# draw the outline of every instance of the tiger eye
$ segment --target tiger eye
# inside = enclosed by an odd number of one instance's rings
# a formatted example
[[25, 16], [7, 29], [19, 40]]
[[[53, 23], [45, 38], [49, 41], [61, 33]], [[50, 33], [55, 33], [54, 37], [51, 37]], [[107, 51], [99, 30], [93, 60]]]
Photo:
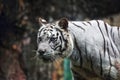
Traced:
[[60, 33], [57, 33], [57, 37], [59, 34]]
[[55, 34], [51, 35], [54, 36], [55, 36]]
[[54, 31], [52, 30], [50, 29], [50, 31]]
[[52, 28], [53, 28], [53, 26], [49, 26]]

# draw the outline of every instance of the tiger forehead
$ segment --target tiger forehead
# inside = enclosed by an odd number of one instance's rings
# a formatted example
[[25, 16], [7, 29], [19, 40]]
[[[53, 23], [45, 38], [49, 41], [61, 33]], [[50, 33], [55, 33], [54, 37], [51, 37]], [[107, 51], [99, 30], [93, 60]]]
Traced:
[[47, 24], [46, 27], [48, 28], [52, 28], [52, 30], [55, 26], [55, 24], [53, 23], [49, 23], [51, 24]]
[[46, 25], [45, 26], [43, 31], [46, 31], [44, 32], [48, 31], [52, 32], [56, 31], [56, 27], [55, 24], [51, 23], [50, 23]]
[[53, 35], [58, 35], [59, 31], [55, 28], [51, 28], [50, 26], [48, 27], [43, 28], [42, 32], [45, 36], [45, 34], [49, 35], [48, 34], [50, 35], [55, 34]]

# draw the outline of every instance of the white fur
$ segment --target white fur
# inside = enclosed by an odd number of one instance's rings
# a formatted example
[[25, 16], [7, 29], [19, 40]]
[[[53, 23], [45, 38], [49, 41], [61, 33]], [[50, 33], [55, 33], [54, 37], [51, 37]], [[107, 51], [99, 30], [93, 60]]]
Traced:
[[[103, 75], [105, 75], [109, 74], [110, 71], [110, 76], [115, 79], [117, 79], [117, 76], [118, 72], [114, 66], [115, 64], [116, 59], [119, 63], [120, 61], [118, 61], [120, 58], [120, 51], [119, 53], [120, 47], [120, 39], [118, 35], [117, 37], [118, 33], [116, 27], [112, 30], [114, 30], [113, 32], [115, 35], [116, 42], [114, 44], [113, 38], [112, 38], [110, 30], [111, 30], [111, 26], [107, 24], [108, 34], [107, 33], [105, 27], [104, 22], [100, 20], [98, 20], [100, 28], [101, 28], [102, 32], [104, 35], [105, 41], [106, 41], [105, 45], [109, 45], [104, 48], [109, 48], [109, 53], [106, 49], [105, 53], [104, 52], [103, 48], [104, 42], [104, 40], [100, 30], [98, 27], [98, 23], [94, 20], [90, 21], [91, 24], [87, 23], [88, 22], [73, 21], [69, 21], [68, 29], [70, 33], [70, 35], [71, 33], [73, 37], [74, 36], [73, 40], [71, 40], [71, 36], [69, 41], [73, 41], [74, 45], [76, 45], [74, 42], [74, 39], [75, 37], [76, 39], [77, 44], [81, 50], [81, 54], [83, 59], [83, 64], [82, 66], [87, 69], [90, 70], [89, 66], [90, 66], [91, 63], [90, 62], [86, 60], [85, 45], [86, 44], [87, 44], [86, 48], [87, 50], [88, 56], [87, 54], [88, 58], [91, 56], [92, 56], [93, 64], [93, 68], [96, 74], [99, 75], [100, 75], [100, 53], [101, 55], [102, 61]], [[76, 59], [70, 61], [72, 61], [72, 64], [74, 64], [78, 66], [80, 66], [80, 60], [76, 61], [74, 60]], [[71, 55], [70, 60], [72, 56], [73, 59], [75, 55], [73, 54], [77, 54], [76, 57], [77, 57], [79, 53], [78, 52], [73, 50], [73, 53]], [[113, 50], [114, 49], [115, 52], [117, 57], [115, 59], [114, 55], [115, 57]], [[81, 27], [81, 28], [78, 27], [74, 25], [75, 24]], [[110, 60], [111, 60], [112, 67], [111, 65], [110, 65]], [[113, 47], [113, 49], [112, 50], [111, 43]], [[105, 56], [103, 55], [105, 54]], [[109, 58], [110, 55], [110, 59]], [[111, 71], [110, 69], [111, 67]], [[86, 24], [83, 24], [84, 23]]]

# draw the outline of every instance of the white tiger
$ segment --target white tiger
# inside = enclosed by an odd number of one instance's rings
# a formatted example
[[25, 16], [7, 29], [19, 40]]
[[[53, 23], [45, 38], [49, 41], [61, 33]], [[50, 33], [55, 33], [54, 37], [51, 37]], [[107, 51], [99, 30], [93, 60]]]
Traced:
[[102, 80], [120, 80], [119, 75], [120, 77], [120, 31], [119, 27], [114, 26], [112, 27], [106, 23], [100, 20], [82, 21], [69, 21], [65, 18], [63, 18], [55, 22], [49, 23], [48, 23], [40, 18], [40, 22], [42, 25], [38, 31], [37, 40], [38, 47], [37, 51], [37, 55], [44, 61], [50, 62], [48, 61], [53, 61], [59, 56], [63, 58], [67, 57], [68, 58], [71, 60], [71, 67], [73, 74], [74, 80], [89, 80], [94, 78], [97, 77], [95, 80], [101, 79]]

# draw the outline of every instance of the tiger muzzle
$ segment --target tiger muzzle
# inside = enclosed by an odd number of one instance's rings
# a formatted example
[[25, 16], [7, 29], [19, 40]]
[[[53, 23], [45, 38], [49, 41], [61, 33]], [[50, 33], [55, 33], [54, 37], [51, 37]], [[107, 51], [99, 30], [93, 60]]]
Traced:
[[46, 50], [38, 50], [39, 55], [42, 56], [45, 54]]

